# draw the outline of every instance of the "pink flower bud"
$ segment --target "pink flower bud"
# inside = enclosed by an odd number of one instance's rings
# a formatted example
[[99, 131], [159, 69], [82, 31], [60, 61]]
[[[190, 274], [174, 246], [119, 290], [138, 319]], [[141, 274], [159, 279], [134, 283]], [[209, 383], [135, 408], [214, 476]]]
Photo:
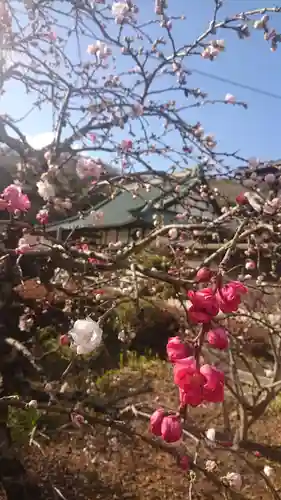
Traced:
[[177, 360], [189, 357], [192, 354], [190, 346], [189, 346], [181, 341], [180, 337], [176, 336], [174, 337], [169, 338], [166, 349], [168, 358], [171, 363], [175, 363]]
[[177, 441], [181, 438], [182, 434], [182, 427], [180, 422], [179, 417], [178, 417], [174, 415], [168, 415], [163, 418], [161, 428], [161, 434], [163, 439], [168, 443], [173, 443]]
[[68, 335], [64, 334], [60, 336], [59, 342], [61, 346], [64, 346], [69, 345], [70, 342], [69, 339]]
[[244, 205], [248, 203], [248, 200], [244, 193], [241, 193], [236, 197], [236, 201], [238, 205]]
[[163, 419], [165, 415], [165, 411], [161, 408], [159, 408], [151, 415], [150, 420], [150, 431], [156, 436], [161, 436], [161, 427]]
[[91, 141], [94, 142], [96, 141], [96, 134], [92, 133], [89, 133], [88, 136]]
[[254, 451], [254, 455], [259, 458], [262, 456], [260, 451]]
[[236, 100], [235, 96], [229, 93], [227, 93], [225, 97], [225, 102], [231, 104], [235, 104]]
[[218, 327], [211, 330], [207, 333], [207, 339], [209, 344], [213, 347], [222, 350], [227, 349], [229, 342], [228, 335], [227, 331], [223, 328], [222, 327]]
[[71, 419], [74, 424], [78, 427], [81, 427], [85, 422], [85, 420], [83, 416], [78, 413], [74, 412], [71, 415]]
[[133, 145], [133, 144], [132, 140], [122, 140], [121, 143], [121, 149], [125, 152], [127, 152], [132, 149]]
[[48, 223], [49, 218], [49, 214], [48, 210], [42, 209], [37, 213], [36, 218], [39, 223], [44, 225]]
[[213, 272], [208, 268], [206, 267], [202, 267], [204, 268], [199, 269], [196, 275], [196, 281], [200, 283], [205, 283], [209, 281], [213, 275]]
[[189, 471], [190, 469], [190, 460], [188, 456], [186, 455], [185, 455], [181, 457], [180, 458], [178, 462], [178, 463], [181, 469], [185, 471]]
[[248, 260], [245, 265], [246, 270], [254, 270], [256, 267], [256, 263], [252, 260]]

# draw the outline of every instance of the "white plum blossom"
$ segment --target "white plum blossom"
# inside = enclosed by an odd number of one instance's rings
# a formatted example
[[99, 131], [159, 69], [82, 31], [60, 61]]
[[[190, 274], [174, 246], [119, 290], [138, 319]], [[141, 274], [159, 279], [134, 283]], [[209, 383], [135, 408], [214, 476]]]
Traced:
[[101, 165], [92, 159], [82, 158], [80, 158], [77, 163], [76, 168], [76, 172], [79, 178], [82, 179], [93, 177], [97, 179], [97, 181], [100, 177], [101, 173]]
[[31, 246], [25, 237], [23, 237], [19, 239], [17, 248], [16, 249], [17, 254], [21, 254], [20, 255], [30, 251], [32, 248]]
[[122, 22], [129, 21], [134, 19], [133, 14], [127, 2], [122, 1], [118, 2], [118, 1], [113, 3], [112, 8], [111, 10], [117, 24], [121, 24]]
[[22, 238], [20, 238], [18, 242], [17, 253], [22, 254], [26, 253], [27, 252], [34, 252], [43, 251], [49, 248], [50, 248], [50, 244], [44, 237], [40, 237], [26, 233], [25, 234]]
[[97, 52], [96, 52], [99, 59], [100, 60], [104, 59], [105, 58], [111, 54], [111, 50], [106, 43], [102, 42], [99, 39], [96, 43]]
[[89, 318], [84, 319], [80, 319], [75, 322], [72, 329], [69, 332], [69, 334], [73, 340], [76, 350], [77, 354], [88, 354], [98, 349], [99, 346], [101, 345], [103, 333], [97, 322], [88, 317]]
[[126, 340], [126, 335], [125, 330], [120, 330], [120, 332], [118, 334], [118, 339], [120, 342], [124, 342], [125, 344]]
[[270, 369], [265, 369], [264, 372], [266, 377], [271, 378], [274, 376], [274, 371]]
[[43, 180], [39, 180], [37, 183], [38, 194], [42, 197], [44, 201], [47, 201], [55, 196], [55, 189], [53, 185], [46, 180], [45, 179]]
[[101, 211], [97, 211], [93, 210], [90, 213], [90, 214], [93, 220], [93, 223], [95, 223], [103, 219], [104, 215], [105, 214]]
[[28, 314], [24, 314], [20, 316], [19, 321], [18, 328], [19, 326], [20, 331], [25, 331], [29, 332], [31, 329], [34, 323], [34, 319], [30, 316]]
[[207, 460], [205, 464], [205, 467], [207, 471], [211, 472], [215, 472], [217, 469], [218, 468], [216, 462], [213, 460]]
[[205, 432], [207, 433], [205, 433], [208, 440], [212, 442], [215, 442], [216, 432], [214, 428], [210, 428]]
[[254, 210], [261, 213], [264, 202], [262, 198], [258, 194], [250, 192], [246, 192], [245, 195], [249, 203]]
[[38, 404], [37, 400], [32, 400], [28, 402], [27, 405], [28, 408], [33, 408], [37, 409], [38, 408]]
[[94, 44], [92, 44], [88, 46], [87, 51], [90, 55], [95, 55], [98, 57], [99, 61], [108, 57], [112, 52], [108, 45], [105, 43], [99, 40]]
[[238, 473], [232, 472], [228, 472], [225, 478], [230, 486], [231, 487], [237, 490], [240, 490], [242, 487], [242, 478], [240, 474]]
[[269, 465], [265, 465], [263, 470], [264, 474], [268, 477], [271, 477], [274, 473], [274, 469], [270, 466]]
[[263, 209], [264, 214], [269, 215], [274, 215], [281, 207], [281, 199], [279, 198], [275, 198], [270, 201], [269, 200], [265, 202]]
[[174, 240], [175, 239], [178, 237], [178, 232], [176, 228], [171, 228], [168, 233], [169, 238]]

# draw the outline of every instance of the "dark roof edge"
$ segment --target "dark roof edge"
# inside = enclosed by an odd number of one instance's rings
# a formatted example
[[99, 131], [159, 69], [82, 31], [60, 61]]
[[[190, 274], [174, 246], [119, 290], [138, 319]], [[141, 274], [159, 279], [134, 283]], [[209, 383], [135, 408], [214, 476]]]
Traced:
[[[106, 224], [99, 227], [100, 226], [79, 226], [70, 228], [62, 227], [62, 231], [71, 231], [84, 230], [88, 228], [92, 231], [102, 231], [105, 229], [115, 229], [119, 227], [121, 229], [125, 228], [130, 225], [134, 222], [138, 222], [138, 219], [132, 217], [131, 221], [126, 222], [126, 223], [121, 225], [119, 224]], [[141, 219], [142, 224], [145, 225], [150, 228], [152, 225], [149, 223]], [[48, 232], [53, 232], [58, 228], [54, 227], [53, 229]]]
[[[45, 226], [45, 231], [54, 227], [55, 228], [59, 226], [80, 220], [80, 216], [79, 215], [75, 215], [52, 223], [50, 223]], [[93, 211], [95, 211], [101, 208], [106, 204], [109, 202], [108, 198], [104, 200], [95, 205], [82, 214], [81, 219], [82, 219], [88, 216]], [[120, 192], [115, 196], [119, 196], [121, 194], [121, 190]], [[34, 228], [38, 227], [42, 227], [38, 225]]]
[[[47, 232], [53, 228], [63, 227], [65, 225], [76, 221], [81, 219], [79, 215], [74, 216], [70, 217], [63, 220], [48, 224], [45, 228]], [[105, 205], [109, 203], [111, 200], [107, 198], [91, 208], [87, 211], [83, 213], [81, 220], [87, 217], [93, 211], [99, 210], [101, 208]], [[185, 178], [185, 182], [181, 182], [183, 186], [185, 186], [187, 191], [191, 189], [198, 181], [197, 177], [193, 178]], [[172, 188], [166, 192], [162, 192], [154, 198], [153, 202], [156, 203], [163, 197], [165, 201], [165, 197], [173, 192]], [[172, 204], [178, 199], [180, 199], [180, 196], [175, 196], [175, 198], [165, 203], [164, 200], [164, 208], [167, 203], [167, 209]], [[146, 203], [144, 199], [144, 204], [140, 207], [132, 210], [138, 212], [142, 211], [145, 206], [146, 206], [147, 202]], [[120, 190], [116, 195], [117, 196], [124, 194], [124, 190]], [[128, 211], [132, 217], [131, 221], [132, 221], [137, 217], [130, 212], [132, 211]], [[104, 228], [109, 226], [103, 225]], [[114, 227], [113, 225], [108, 227]], [[139, 196], [140, 200], [142, 198]], [[186, 183], [188, 184], [186, 187]]]

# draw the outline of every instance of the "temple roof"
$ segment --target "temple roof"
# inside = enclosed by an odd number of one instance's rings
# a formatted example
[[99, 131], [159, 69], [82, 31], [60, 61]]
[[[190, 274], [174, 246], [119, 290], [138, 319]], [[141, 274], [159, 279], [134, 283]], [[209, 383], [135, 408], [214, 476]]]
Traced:
[[[121, 188], [112, 198], [108, 198], [83, 214], [78, 214], [75, 216], [56, 223], [49, 224], [46, 228], [47, 231], [53, 231], [59, 228], [67, 230], [71, 230], [75, 228], [110, 228], [124, 226], [139, 221], [145, 224], [151, 225], [154, 214], [161, 214], [164, 218], [164, 223], [169, 223], [175, 221], [176, 212], [172, 210], [173, 205], [181, 198], [188, 195], [197, 182], [197, 179], [188, 177], [183, 184], [182, 182], [180, 193], [175, 192], [175, 186], [166, 187], [161, 179], [158, 183], [150, 183], [149, 189], [142, 187], [135, 190], [134, 184], [127, 185]], [[95, 212], [102, 212], [103, 216], [99, 219], [95, 219]]]

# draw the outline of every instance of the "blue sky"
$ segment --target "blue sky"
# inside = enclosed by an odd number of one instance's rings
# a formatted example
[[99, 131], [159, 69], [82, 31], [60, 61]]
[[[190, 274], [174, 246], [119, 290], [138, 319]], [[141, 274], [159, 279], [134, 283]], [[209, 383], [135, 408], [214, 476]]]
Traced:
[[[281, 158], [281, 136], [280, 131], [281, 109], [281, 45], [275, 53], [270, 52], [270, 46], [263, 38], [263, 32], [251, 30], [251, 37], [243, 41], [239, 40], [235, 33], [222, 29], [216, 36], [226, 40], [226, 51], [213, 62], [208, 61], [196, 56], [186, 60], [185, 66], [189, 69], [197, 69], [224, 78], [280, 95], [280, 100], [262, 95], [194, 73], [188, 80], [188, 87], [198, 87], [208, 93], [210, 99], [223, 99], [226, 93], [232, 93], [240, 100], [247, 102], [249, 109], [245, 110], [239, 107], [220, 105], [210, 105], [203, 108], [188, 111], [187, 119], [192, 123], [200, 120], [206, 132], [215, 134], [220, 151], [234, 151], [239, 149], [242, 156], [249, 157], [256, 156], [263, 160], [268, 160]], [[174, 22], [173, 33], [178, 46], [192, 41], [207, 28], [214, 8], [213, 0], [169, 0], [169, 13], [176, 15], [184, 14], [187, 20]], [[7, 112], [13, 117], [23, 115], [32, 101], [32, 96], [26, 96], [22, 88], [17, 85], [7, 86], [6, 94], [0, 102], [0, 113]], [[24, 133], [29, 136], [50, 132], [52, 125], [50, 108], [41, 113], [37, 112], [22, 122], [21, 127]], [[244, 11], [265, 7], [271, 7], [277, 5], [267, 0], [224, 0], [219, 19]], [[141, 21], [151, 18], [154, 0], [135, 0], [140, 10]], [[277, 32], [281, 32], [281, 14], [271, 15], [270, 24]], [[118, 56], [117, 67], [122, 70], [126, 63]], [[74, 49], [74, 41], [70, 41], [68, 48], [69, 55]], [[159, 33], [160, 28], [153, 28], [150, 32], [153, 37]], [[83, 40], [85, 50], [89, 41]]]

